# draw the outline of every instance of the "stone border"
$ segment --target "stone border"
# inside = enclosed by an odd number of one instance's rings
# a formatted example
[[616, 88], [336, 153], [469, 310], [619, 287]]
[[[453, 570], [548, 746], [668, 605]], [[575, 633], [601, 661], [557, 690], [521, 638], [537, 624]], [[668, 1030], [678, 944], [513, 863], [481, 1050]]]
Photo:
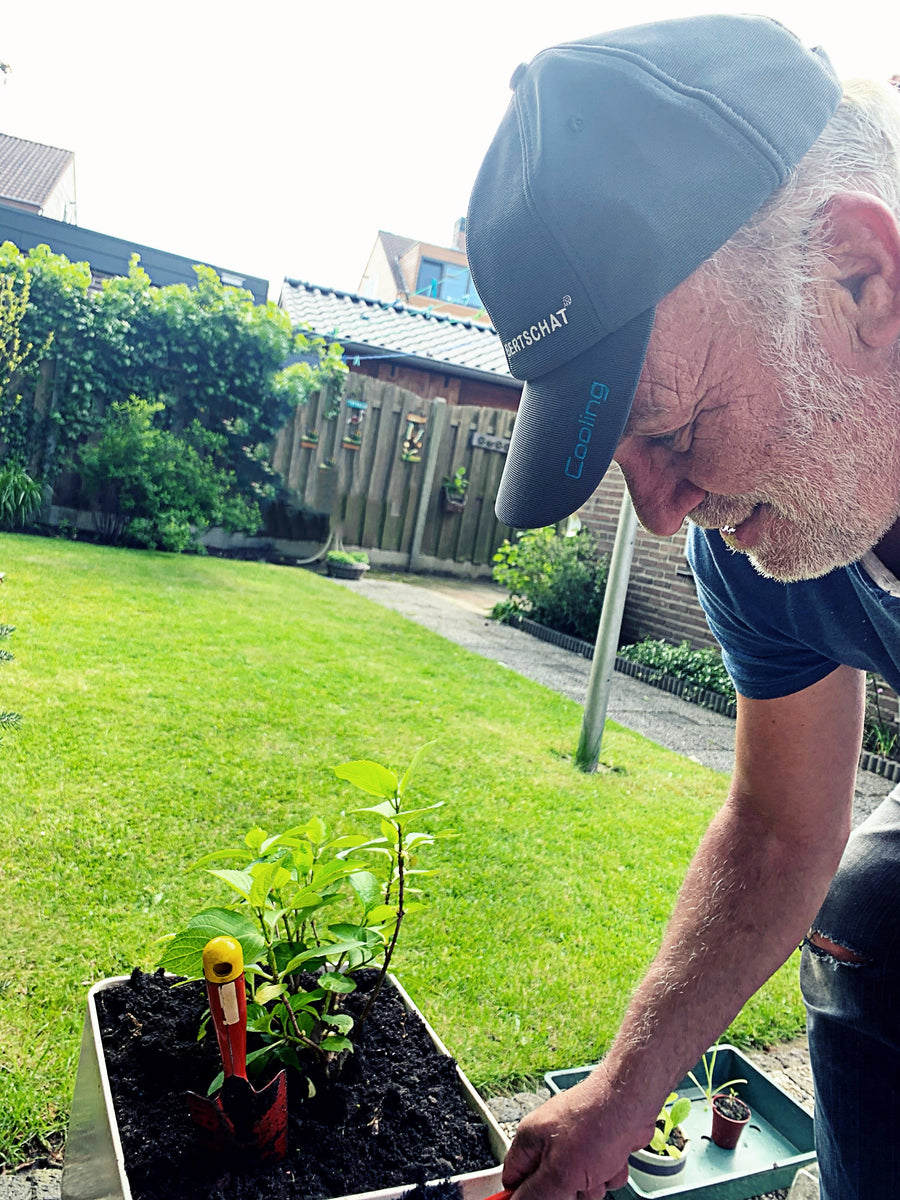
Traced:
[[[616, 670], [649, 685], [665, 691], [685, 700], [734, 719], [736, 715], [736, 704], [721, 694], [666, 674], [663, 670], [636, 663], [617, 654], [614, 665]], [[594, 645], [584, 640], [563, 634], [516, 614], [511, 614], [507, 623], [533, 636], [590, 660], [594, 658]], [[894, 783], [900, 782], [900, 762], [865, 750], [860, 753], [859, 769], [884, 777]]]

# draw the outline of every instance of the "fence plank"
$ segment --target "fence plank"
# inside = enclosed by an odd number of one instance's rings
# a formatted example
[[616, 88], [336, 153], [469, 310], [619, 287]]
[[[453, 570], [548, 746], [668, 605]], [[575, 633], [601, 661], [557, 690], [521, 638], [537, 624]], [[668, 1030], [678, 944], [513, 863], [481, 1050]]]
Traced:
[[[326, 391], [311, 396], [306, 405], [299, 406], [276, 438], [271, 461], [302, 506], [330, 514], [332, 525], [347, 544], [404, 553], [410, 553], [425, 463], [403, 461], [402, 452], [411, 413], [425, 418], [422, 454], [432, 425], [435, 402], [370, 376], [351, 375], [337, 417], [324, 418], [330, 402]], [[434, 477], [427, 501], [421, 554], [437, 561], [487, 563], [508, 530], [497, 522], [492, 509], [505, 456], [470, 444], [472, 430], [507, 438], [514, 415], [506, 410], [450, 405], [437, 452]], [[441, 500], [441, 481], [463, 465], [469, 481], [466, 509], [458, 515], [445, 512]], [[351, 412], [348, 399], [366, 400], [361, 447], [354, 451], [340, 446]], [[318, 446], [309, 449], [301, 444], [307, 429], [319, 429]]]

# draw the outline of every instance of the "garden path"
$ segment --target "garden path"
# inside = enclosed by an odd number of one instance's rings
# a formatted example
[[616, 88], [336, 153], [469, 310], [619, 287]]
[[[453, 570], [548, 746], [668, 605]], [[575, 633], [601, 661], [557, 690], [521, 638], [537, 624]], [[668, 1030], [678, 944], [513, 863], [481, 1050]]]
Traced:
[[[591, 667], [590, 661], [577, 654], [536, 639], [522, 631], [487, 619], [493, 605], [508, 596], [506, 591], [489, 582], [450, 579], [431, 576], [401, 576], [369, 573], [361, 582], [344, 585], [469, 649], [584, 704]], [[613, 674], [607, 717], [649, 739], [718, 771], [731, 772], [734, 759], [734, 721], [619, 673]], [[811, 1113], [813, 1108], [813, 1086], [805, 1037], [789, 1043], [747, 1053], [751, 1059]], [[864, 820], [894, 786], [889, 780], [862, 770], [857, 775], [853, 817], [854, 826]], [[509, 1097], [496, 1097], [488, 1102], [511, 1134], [521, 1118], [547, 1096], [542, 1093], [520, 1093]], [[800, 1194], [807, 1200], [813, 1200], [818, 1189], [814, 1179], [804, 1176]], [[781, 1191], [756, 1200], [783, 1200], [787, 1193]], [[578, 733], [573, 729], [573, 749]]]

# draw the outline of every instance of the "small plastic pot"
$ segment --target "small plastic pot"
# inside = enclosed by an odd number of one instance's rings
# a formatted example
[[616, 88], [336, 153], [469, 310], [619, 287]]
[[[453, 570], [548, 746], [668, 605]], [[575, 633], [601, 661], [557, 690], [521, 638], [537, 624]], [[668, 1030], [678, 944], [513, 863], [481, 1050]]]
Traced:
[[[712, 1130], [711, 1135], [713, 1143], [723, 1149], [730, 1150], [736, 1147], [744, 1128], [750, 1120], [751, 1110], [745, 1102], [736, 1097], [729, 1096], [725, 1092], [714, 1095], [712, 1102]], [[736, 1119], [727, 1115], [718, 1108], [717, 1101], [727, 1101], [733, 1104], [740, 1105], [746, 1114], [741, 1118]]]
[[635, 1174], [640, 1182], [642, 1176], [655, 1180], [666, 1179], [676, 1176], [682, 1172], [686, 1166], [689, 1144], [686, 1140], [680, 1158], [674, 1158], [668, 1155], [661, 1155], [646, 1149], [638, 1149], [629, 1154], [628, 1163], [630, 1171]]

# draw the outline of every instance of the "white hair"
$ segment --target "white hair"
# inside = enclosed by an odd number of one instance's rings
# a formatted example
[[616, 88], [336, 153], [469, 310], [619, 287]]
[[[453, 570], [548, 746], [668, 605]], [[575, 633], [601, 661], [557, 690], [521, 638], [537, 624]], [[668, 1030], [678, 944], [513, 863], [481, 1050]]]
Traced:
[[779, 326], [778, 340], [785, 347], [796, 348], [804, 323], [803, 289], [819, 275], [823, 264], [828, 200], [842, 192], [866, 192], [884, 202], [900, 223], [900, 91], [887, 84], [879, 84], [867, 79], [855, 79], [847, 84], [838, 110], [789, 177], [745, 225], [702, 267], [736, 295], [742, 295], [760, 316]]
[[[820, 279], [827, 260], [827, 202], [838, 193], [865, 192], [883, 201], [900, 224], [900, 92], [892, 86], [867, 80], [848, 81], [841, 103], [825, 129], [788, 178], [753, 217], [697, 272], [700, 279], [712, 279], [734, 305], [736, 322], [742, 309], [763, 332], [779, 370], [800, 378], [814, 367], [831, 374], [832, 365], [825, 359], [814, 336], [815, 308], [810, 302], [809, 285]], [[855, 381], [843, 375], [841, 381], [849, 404]], [[802, 410], [795, 393], [795, 411]]]

